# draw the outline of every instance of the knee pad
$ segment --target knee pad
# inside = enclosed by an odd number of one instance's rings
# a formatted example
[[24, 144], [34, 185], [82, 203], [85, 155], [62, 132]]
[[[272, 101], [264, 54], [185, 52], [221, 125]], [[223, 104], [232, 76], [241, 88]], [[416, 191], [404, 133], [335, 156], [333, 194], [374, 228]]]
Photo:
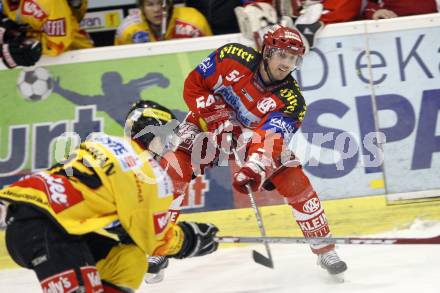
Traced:
[[105, 259], [103, 259], [97, 262], [96, 266], [103, 281], [118, 286], [123, 286], [127, 288], [135, 289], [139, 288], [142, 283], [145, 274], [147, 270], [147, 258], [144, 252], [140, 248], [132, 244], [127, 245], [121, 244], [112, 248], [112, 249]]

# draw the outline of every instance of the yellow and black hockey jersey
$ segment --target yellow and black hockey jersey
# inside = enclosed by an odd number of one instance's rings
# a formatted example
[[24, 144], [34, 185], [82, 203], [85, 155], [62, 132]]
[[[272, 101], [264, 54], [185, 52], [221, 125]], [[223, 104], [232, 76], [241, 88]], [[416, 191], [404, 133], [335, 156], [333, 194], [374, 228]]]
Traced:
[[[165, 35], [164, 40], [199, 37], [212, 35], [211, 29], [205, 17], [200, 12], [193, 8], [187, 7], [174, 7], [167, 28]], [[118, 28], [116, 34], [115, 41], [115, 45], [151, 42], [158, 40], [158, 36], [154, 35], [143, 15], [139, 11], [126, 17]]]
[[67, 161], [57, 165], [46, 171], [36, 173], [25, 177], [6, 188], [0, 191], [0, 200], [12, 203], [26, 203], [38, 208], [58, 223], [70, 234], [80, 235], [92, 232], [98, 232], [115, 221], [119, 221], [122, 226], [134, 242], [147, 254], [152, 254], [165, 243], [164, 237], [173, 224], [170, 224], [168, 210], [173, 200], [172, 189], [172, 182], [166, 173], [147, 151], [143, 151], [135, 142], [122, 138], [110, 136], [103, 134], [96, 134], [85, 142], [71, 155]]
[[67, 1], [51, 0], [22, 0], [18, 1], [2, 0], [3, 10], [3, 14], [13, 21], [22, 24], [28, 24], [31, 28], [29, 32], [30, 37], [35, 37], [41, 41], [44, 55], [56, 56], [68, 50], [80, 49], [93, 47], [93, 43], [86, 32], [80, 29], [79, 20], [85, 13], [87, 6], [86, 0], [79, 9], [72, 11]]

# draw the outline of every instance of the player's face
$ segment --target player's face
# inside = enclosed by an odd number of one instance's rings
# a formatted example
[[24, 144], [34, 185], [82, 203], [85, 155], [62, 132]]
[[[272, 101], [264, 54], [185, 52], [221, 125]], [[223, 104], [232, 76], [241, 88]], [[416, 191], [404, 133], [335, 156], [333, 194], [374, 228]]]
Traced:
[[300, 63], [301, 56], [295, 55], [285, 50], [274, 50], [271, 56], [268, 60], [268, 65], [270, 72], [272, 76], [275, 80], [282, 80], [288, 76]]
[[161, 0], [145, 0], [144, 3], [143, 9], [146, 19], [151, 23], [158, 26], [161, 24], [163, 15], [162, 5], [163, 1]]

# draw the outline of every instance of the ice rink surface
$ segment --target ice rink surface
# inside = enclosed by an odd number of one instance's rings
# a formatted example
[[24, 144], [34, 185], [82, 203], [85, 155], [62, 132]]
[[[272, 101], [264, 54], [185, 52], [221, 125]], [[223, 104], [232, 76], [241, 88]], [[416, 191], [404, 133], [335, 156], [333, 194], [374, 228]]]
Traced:
[[[263, 245], [222, 249], [211, 255], [203, 257], [184, 260], [172, 260], [162, 283], [144, 285], [136, 292], [155, 293], [177, 292], [182, 293], [258, 293], [262, 292], [329, 293], [440, 293], [440, 245], [340, 245], [337, 252], [347, 263], [349, 268], [345, 275], [345, 283], [338, 283], [316, 264], [316, 258], [310, 251], [307, 245], [276, 244], [271, 246], [274, 258], [275, 270], [266, 268], [253, 262], [251, 254], [253, 248], [265, 254]], [[0, 271], [0, 292], [11, 292], [30, 293], [41, 292], [37, 281], [31, 271], [16, 269]], [[380, 236], [413, 237], [428, 237], [440, 234], [440, 223], [416, 221], [408, 230], [392, 231]]]

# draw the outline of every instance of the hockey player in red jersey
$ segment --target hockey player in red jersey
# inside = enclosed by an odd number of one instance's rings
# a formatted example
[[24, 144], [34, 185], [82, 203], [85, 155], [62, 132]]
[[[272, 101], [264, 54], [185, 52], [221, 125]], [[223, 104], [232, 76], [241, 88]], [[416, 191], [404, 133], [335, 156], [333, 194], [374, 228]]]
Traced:
[[[305, 50], [303, 41], [297, 30], [275, 25], [264, 36], [264, 42], [261, 54], [249, 47], [236, 43], [227, 44], [219, 48], [202, 61], [187, 77], [184, 86], [184, 99], [190, 110], [186, 120], [179, 126], [177, 134], [179, 138], [175, 144], [175, 151], [165, 155], [161, 163], [168, 168], [168, 172], [179, 189], [178, 193], [182, 194], [193, 175], [203, 171], [207, 167], [214, 165], [224, 157], [220, 150], [228, 147], [229, 140], [224, 139], [232, 136], [232, 144], [242, 156], [244, 163], [233, 176], [233, 187], [240, 192], [247, 193], [247, 184], [253, 191], [275, 189], [286, 198], [305, 237], [310, 239], [310, 246], [313, 253], [317, 254], [319, 265], [333, 275], [340, 274], [347, 269], [346, 263], [339, 258], [335, 251], [335, 245], [320, 241], [315, 237], [330, 237], [330, 229], [321, 203], [309, 180], [293, 154], [287, 150], [287, 145], [291, 137], [300, 127], [307, 109], [306, 104], [296, 81], [290, 73], [299, 67]], [[204, 137], [211, 138], [210, 145], [205, 143]], [[245, 141], [246, 133], [252, 138]]]

